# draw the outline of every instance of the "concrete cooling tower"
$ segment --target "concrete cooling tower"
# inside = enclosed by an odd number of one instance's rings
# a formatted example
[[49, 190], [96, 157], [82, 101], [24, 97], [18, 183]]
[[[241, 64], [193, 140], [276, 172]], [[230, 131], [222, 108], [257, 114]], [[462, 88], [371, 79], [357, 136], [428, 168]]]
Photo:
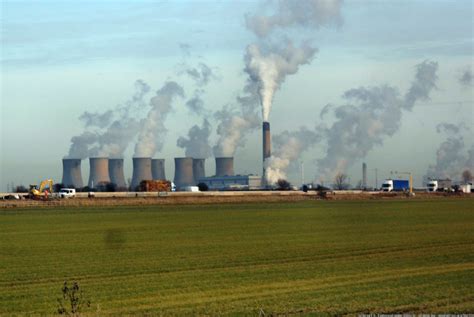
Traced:
[[201, 178], [205, 177], [205, 159], [197, 158], [193, 158], [193, 169], [194, 183], [197, 184], [198, 184], [198, 179]]
[[151, 164], [152, 176], [153, 180], [164, 180], [166, 179], [165, 172], [165, 160], [163, 159], [152, 159]]
[[233, 176], [234, 174], [233, 159], [233, 157], [217, 157], [215, 158], [216, 164], [216, 176]]
[[66, 187], [79, 188], [83, 188], [83, 182], [81, 170], [81, 159], [62, 159], [63, 167], [63, 171], [62, 184]]
[[153, 179], [152, 175], [151, 166], [151, 158], [138, 157], [135, 157], [131, 160], [133, 160], [133, 171], [131, 185], [131, 191], [135, 191], [138, 186], [140, 185], [141, 181], [146, 180], [151, 180]]
[[123, 167], [124, 161], [123, 159], [109, 159], [109, 174], [111, 183], [115, 184], [117, 189], [118, 188], [123, 189], [127, 187], [127, 186], [124, 175], [124, 171]]
[[193, 164], [193, 159], [190, 157], [185, 157], [183, 158], [175, 158], [175, 172], [174, 183], [178, 188], [186, 186], [190, 186], [194, 185]]
[[90, 158], [90, 173], [88, 185], [91, 188], [95, 188], [99, 185], [110, 183], [109, 170], [109, 162], [108, 158], [100, 157], [96, 157], [94, 158]]

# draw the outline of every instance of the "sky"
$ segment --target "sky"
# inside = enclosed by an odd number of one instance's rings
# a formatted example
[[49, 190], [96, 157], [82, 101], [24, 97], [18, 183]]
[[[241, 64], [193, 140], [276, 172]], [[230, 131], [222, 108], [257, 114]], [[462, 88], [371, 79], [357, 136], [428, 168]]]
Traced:
[[[0, 98], [0, 191], [6, 191], [13, 185], [29, 185], [50, 177], [58, 183], [62, 176], [61, 159], [68, 155], [72, 137], [91, 129], [79, 117], [84, 113], [102, 113], [127, 103], [133, 95], [136, 80], [141, 80], [151, 87], [144, 99], [146, 104], [167, 81], [174, 81], [182, 87], [185, 96], [173, 99], [172, 106], [163, 123], [167, 132], [159, 135], [162, 146], [153, 156], [166, 159], [167, 178], [174, 176], [173, 158], [186, 155], [183, 149], [177, 146], [178, 138], [186, 136], [190, 127], [208, 118], [211, 128], [209, 146], [214, 146], [218, 140], [218, 120], [214, 114], [225, 106], [236, 109], [236, 97], [241, 95], [248, 79], [245, 60], [247, 45], [261, 41], [246, 25], [246, 17], [258, 14], [272, 14], [272, 1], [1, 1]], [[473, 1], [389, 1], [344, 1], [340, 7], [340, 23], [304, 30], [296, 29], [284, 30], [289, 38], [308, 35], [317, 51], [309, 62], [300, 66], [297, 72], [287, 76], [275, 93], [269, 118], [273, 137], [284, 131], [296, 131], [302, 126], [319, 131], [317, 127], [330, 127], [338, 119], [333, 116], [320, 116], [327, 104], [342, 105], [348, 102], [343, 96], [346, 91], [363, 87], [393, 86], [403, 95], [413, 83], [417, 65], [426, 61], [437, 62], [437, 81], [428, 98], [418, 101], [412, 109], [403, 112], [396, 130], [362, 154], [351, 157], [343, 169], [354, 186], [361, 178], [361, 162], [368, 162], [369, 185], [374, 185], [376, 168], [379, 182], [394, 175], [392, 171], [410, 171], [414, 176], [415, 186], [421, 186], [429, 168], [437, 163], [437, 150], [448, 137], [435, 128], [442, 122], [464, 127], [456, 136], [465, 142], [458, 155], [467, 157], [467, 152], [473, 143], [473, 79], [461, 81], [462, 75], [473, 73]], [[321, 176], [321, 159], [328, 156], [329, 140], [303, 148], [292, 159], [285, 176], [294, 184], [300, 184], [302, 177], [300, 166], [304, 165], [304, 181], [331, 183], [329, 176]], [[251, 129], [235, 152], [235, 171], [241, 174], [262, 174], [261, 130]], [[199, 85], [184, 70], [206, 64], [214, 73], [208, 83]], [[185, 104], [199, 90], [207, 114], [193, 113]], [[139, 136], [135, 136], [124, 152], [126, 179], [131, 177], [131, 160]], [[206, 161], [207, 174], [212, 175], [214, 164], [212, 155]], [[83, 182], [88, 180], [88, 162], [82, 161]], [[142, 119], [147, 117], [147, 108], [141, 112]]]

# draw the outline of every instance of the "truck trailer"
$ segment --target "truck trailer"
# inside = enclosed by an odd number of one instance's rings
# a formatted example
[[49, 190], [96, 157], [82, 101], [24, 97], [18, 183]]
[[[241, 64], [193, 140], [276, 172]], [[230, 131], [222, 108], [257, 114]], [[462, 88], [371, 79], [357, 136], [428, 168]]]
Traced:
[[410, 187], [409, 180], [397, 180], [387, 179], [382, 185], [382, 190], [383, 192], [402, 191], [406, 191], [410, 190]]
[[432, 180], [428, 182], [427, 187], [429, 192], [435, 192], [439, 191], [446, 192], [450, 191], [452, 188], [452, 181], [449, 179], [440, 179], [436, 180]]

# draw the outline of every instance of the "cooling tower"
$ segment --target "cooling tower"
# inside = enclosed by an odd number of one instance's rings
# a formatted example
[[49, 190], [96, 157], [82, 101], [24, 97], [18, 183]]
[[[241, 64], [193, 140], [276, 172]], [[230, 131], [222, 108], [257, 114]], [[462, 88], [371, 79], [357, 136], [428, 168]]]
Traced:
[[152, 178], [155, 180], [164, 180], [166, 179], [165, 172], [165, 160], [163, 159], [152, 159], [151, 164]]
[[175, 158], [175, 174], [174, 181], [175, 185], [179, 188], [186, 186], [190, 186], [194, 185], [193, 166], [193, 159], [190, 157], [186, 157], [182, 158]]
[[362, 187], [363, 189], [367, 188], [367, 164], [364, 162], [362, 165]]
[[205, 159], [197, 158], [193, 158], [193, 169], [194, 183], [197, 184], [198, 184], [198, 179], [201, 178], [205, 177]]
[[83, 188], [83, 182], [81, 170], [81, 159], [63, 159], [63, 173], [62, 184], [66, 187], [79, 188]]
[[131, 190], [134, 192], [143, 180], [151, 180], [153, 179], [152, 175], [151, 166], [151, 158], [147, 157], [135, 157], [132, 159], [133, 163], [133, 171], [131, 185]]
[[117, 189], [123, 189], [127, 187], [127, 186], [124, 175], [124, 171], [123, 167], [124, 161], [123, 159], [109, 159], [109, 174], [111, 183], [115, 184]]
[[98, 157], [92, 158], [91, 156], [90, 161], [90, 173], [88, 185], [91, 188], [95, 188], [99, 185], [110, 183], [109, 170], [109, 162], [108, 158], [102, 157]]
[[233, 157], [216, 157], [216, 176], [233, 176], [234, 174], [233, 159]]

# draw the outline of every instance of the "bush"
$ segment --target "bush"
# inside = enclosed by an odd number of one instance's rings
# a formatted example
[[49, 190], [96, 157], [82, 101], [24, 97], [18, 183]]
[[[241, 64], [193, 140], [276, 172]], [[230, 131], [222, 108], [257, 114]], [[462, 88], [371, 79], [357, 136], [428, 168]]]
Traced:
[[79, 286], [78, 282], [73, 282], [72, 286], [68, 286], [68, 282], [65, 281], [62, 288], [62, 298], [58, 298], [58, 311], [57, 309], [58, 314], [70, 316], [79, 316], [80, 312], [84, 306], [90, 307], [90, 301], [84, 299], [83, 293]]
[[289, 190], [291, 189], [291, 185], [287, 180], [283, 179], [279, 179], [277, 182], [277, 189], [280, 190]]
[[28, 190], [25, 186], [21, 185], [17, 186], [16, 187], [15, 192], [18, 193], [27, 193], [28, 191]]
[[209, 188], [207, 184], [200, 182], [202, 183], [200, 183], [197, 185], [199, 189], [199, 191], [203, 191], [202, 192], [210, 190], [209, 189]]

